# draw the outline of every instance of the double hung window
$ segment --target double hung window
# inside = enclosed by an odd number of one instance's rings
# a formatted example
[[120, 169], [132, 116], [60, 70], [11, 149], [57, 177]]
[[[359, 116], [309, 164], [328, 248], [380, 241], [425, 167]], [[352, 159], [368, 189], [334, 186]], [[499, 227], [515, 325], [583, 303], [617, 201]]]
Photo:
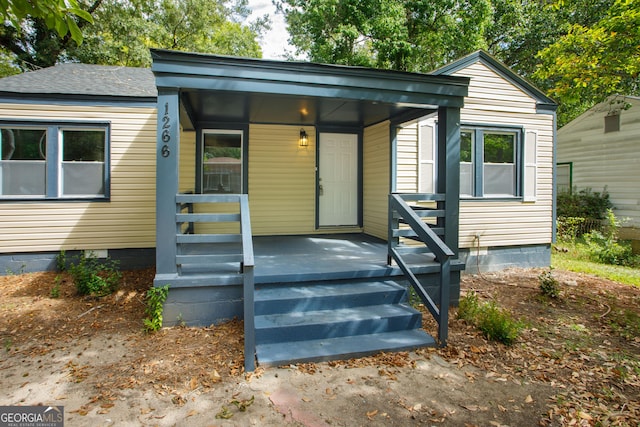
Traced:
[[518, 129], [508, 129], [476, 127], [475, 128], [463, 127], [461, 133], [460, 194], [464, 197], [485, 197], [489, 198], [510, 197], [521, 197], [522, 167], [522, 131]]
[[92, 198], [103, 199], [108, 197], [108, 139], [108, 124], [93, 124], [11, 123], [0, 123], [0, 147], [1, 151], [0, 170], [0, 199], [81, 199]]

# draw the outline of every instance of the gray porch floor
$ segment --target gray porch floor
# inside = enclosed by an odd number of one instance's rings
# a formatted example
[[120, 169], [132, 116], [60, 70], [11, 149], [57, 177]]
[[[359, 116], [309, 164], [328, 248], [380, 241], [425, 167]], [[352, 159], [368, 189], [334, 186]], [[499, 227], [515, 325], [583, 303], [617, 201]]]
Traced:
[[255, 283], [269, 283], [340, 279], [391, 276], [401, 274], [397, 267], [390, 267], [386, 264], [387, 256], [387, 242], [365, 234], [328, 234], [322, 235], [288, 236], [264, 236], [254, 237]]

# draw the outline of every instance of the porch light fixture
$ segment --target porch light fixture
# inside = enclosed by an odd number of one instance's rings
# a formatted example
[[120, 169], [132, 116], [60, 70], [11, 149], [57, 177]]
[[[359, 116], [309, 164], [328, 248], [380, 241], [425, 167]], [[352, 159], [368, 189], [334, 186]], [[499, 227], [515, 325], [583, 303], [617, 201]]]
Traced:
[[305, 130], [304, 129], [300, 129], [299, 146], [302, 147], [307, 147], [309, 143], [308, 138], [308, 136]]

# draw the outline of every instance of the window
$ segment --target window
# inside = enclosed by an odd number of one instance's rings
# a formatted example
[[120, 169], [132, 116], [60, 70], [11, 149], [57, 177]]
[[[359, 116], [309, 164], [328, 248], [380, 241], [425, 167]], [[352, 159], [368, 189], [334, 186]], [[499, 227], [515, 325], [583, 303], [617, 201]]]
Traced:
[[0, 144], [2, 155], [0, 162], [0, 198], [13, 199], [55, 199], [104, 198], [108, 197], [108, 128], [106, 124], [81, 125], [77, 124], [28, 124], [0, 124]]
[[243, 189], [243, 184], [242, 180], [243, 174], [242, 166], [243, 158], [242, 131], [224, 130], [205, 130], [203, 134], [202, 165], [202, 193], [224, 193], [241, 194]]
[[521, 149], [522, 130], [482, 127], [470, 128], [464, 127], [461, 131], [461, 139], [460, 190], [461, 196], [474, 197], [516, 197], [521, 196]]
[[564, 193], [562, 192], [570, 193], [572, 189], [572, 162], [568, 162], [564, 163], [557, 163], [556, 168], [556, 191], [559, 193]]

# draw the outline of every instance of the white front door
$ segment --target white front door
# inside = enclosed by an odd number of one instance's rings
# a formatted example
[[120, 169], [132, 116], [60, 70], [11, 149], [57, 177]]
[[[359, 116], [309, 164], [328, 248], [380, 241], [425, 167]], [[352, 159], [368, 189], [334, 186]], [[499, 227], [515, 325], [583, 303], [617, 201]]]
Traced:
[[319, 226], [356, 226], [358, 222], [358, 139], [357, 134], [320, 133], [319, 140], [319, 171], [318, 178]]

